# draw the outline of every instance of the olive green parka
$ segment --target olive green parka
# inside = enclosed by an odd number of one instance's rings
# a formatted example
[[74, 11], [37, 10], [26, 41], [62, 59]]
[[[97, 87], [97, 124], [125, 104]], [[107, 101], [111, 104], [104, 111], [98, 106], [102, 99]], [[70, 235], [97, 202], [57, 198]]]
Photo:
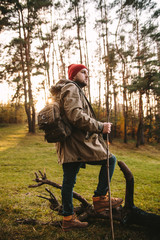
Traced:
[[72, 132], [70, 136], [66, 138], [64, 142], [57, 143], [58, 162], [61, 164], [65, 163], [74, 162], [90, 162], [103, 160], [107, 158], [107, 148], [104, 140], [102, 134], [103, 127], [103, 123], [96, 120], [93, 110], [91, 106], [85, 96], [83, 92], [73, 81], [67, 80], [60, 80], [56, 85], [51, 87], [51, 93], [56, 97], [56, 101], [59, 101], [61, 108], [72, 128]]

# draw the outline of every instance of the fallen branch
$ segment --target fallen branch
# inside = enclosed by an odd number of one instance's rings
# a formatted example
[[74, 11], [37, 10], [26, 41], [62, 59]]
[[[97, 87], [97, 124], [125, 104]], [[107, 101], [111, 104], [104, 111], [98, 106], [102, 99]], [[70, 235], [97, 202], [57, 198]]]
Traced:
[[[37, 182], [39, 184], [31, 185], [28, 186], [29, 188], [33, 188], [41, 186], [45, 184], [52, 186], [56, 188], [61, 189], [62, 187], [62, 186], [54, 182], [47, 179], [46, 174], [45, 172], [43, 175], [41, 171], [39, 171], [41, 177], [41, 179], [35, 171], [35, 175], [36, 177], [33, 181]], [[83, 204], [84, 207], [89, 207], [90, 205], [88, 201], [79, 194], [77, 192], [73, 192], [73, 198], [77, 199], [79, 201]]]
[[[113, 214], [113, 219], [119, 221], [124, 224], [135, 224], [148, 227], [153, 228], [159, 229], [160, 223], [160, 216], [158, 215], [146, 212], [138, 208], [134, 205], [133, 197], [134, 191], [134, 179], [133, 175], [130, 170], [124, 162], [118, 162], [118, 164], [125, 177], [126, 183], [125, 202], [124, 207], [120, 206], [119, 208], [115, 209], [112, 210]], [[73, 198], [77, 199], [81, 204], [80, 206], [74, 209], [74, 211], [77, 215], [79, 219], [79, 220], [83, 221], [88, 219], [89, 218], [98, 218], [109, 219], [109, 211], [106, 210], [100, 213], [95, 212], [95, 211], [92, 205], [83, 197], [79, 194], [75, 192], [73, 192]], [[39, 175], [35, 172], [36, 178], [33, 180], [38, 183], [34, 185], [29, 185], [30, 188], [42, 186], [42, 185], [46, 184], [56, 188], [60, 189], [63, 187], [62, 186], [58, 184], [47, 179], [46, 174], [45, 172], [43, 175], [41, 171], [39, 171]], [[46, 191], [50, 194], [50, 198], [42, 196], [38, 196], [49, 201], [51, 206], [50, 206], [53, 211], [58, 211], [58, 214], [62, 215], [62, 207], [55, 196], [50, 190], [46, 188]]]

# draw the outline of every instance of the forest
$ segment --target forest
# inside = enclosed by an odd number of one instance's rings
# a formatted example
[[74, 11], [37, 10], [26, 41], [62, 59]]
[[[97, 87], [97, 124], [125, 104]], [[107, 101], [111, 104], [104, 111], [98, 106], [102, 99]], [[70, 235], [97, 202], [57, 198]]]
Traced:
[[0, 5], [0, 79], [1, 94], [3, 91], [3, 83], [7, 84], [10, 93], [8, 101], [0, 103], [0, 123], [21, 123], [26, 121], [28, 125], [28, 131], [35, 134], [36, 128], [37, 105], [40, 100], [45, 104], [51, 99], [49, 88], [60, 79], [67, 78], [67, 67], [73, 63], [80, 63], [86, 65], [89, 71], [89, 83], [85, 92], [96, 113], [97, 119], [104, 121], [108, 120], [113, 123], [112, 132], [110, 139], [111, 142], [115, 138], [122, 138], [125, 144], [131, 139], [136, 140], [136, 146], [142, 145], [146, 142], [160, 142], [160, 43], [159, 22], [160, 10], [158, 0], [60, 0], [1, 0]]

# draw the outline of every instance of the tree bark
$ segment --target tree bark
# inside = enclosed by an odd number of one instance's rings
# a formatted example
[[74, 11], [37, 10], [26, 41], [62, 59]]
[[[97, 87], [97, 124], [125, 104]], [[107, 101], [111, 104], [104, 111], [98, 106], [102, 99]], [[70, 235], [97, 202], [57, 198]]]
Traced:
[[[138, 145], [143, 145], [144, 143], [144, 132], [143, 115], [143, 105], [142, 96], [142, 92], [143, 91], [139, 90], [139, 122], [137, 134], [137, 140], [136, 147], [140, 146]], [[141, 70], [140, 53], [140, 47], [139, 30], [139, 24], [138, 13], [136, 9], [136, 28], [137, 44], [137, 49], [138, 65], [138, 77], [141, 78]]]
[[[27, 98], [27, 107], [25, 107], [27, 115], [28, 120], [28, 124], [29, 132], [31, 133], [35, 133], [35, 111], [33, 99], [32, 90], [31, 78], [30, 61], [30, 30], [29, 26], [30, 22], [29, 15], [29, 8], [28, 11], [27, 23], [28, 25], [27, 29], [27, 33], [26, 35], [26, 30], [24, 21], [22, 9], [20, 9], [21, 15], [21, 19], [23, 32], [24, 36], [25, 44], [24, 43], [25, 49], [26, 67], [27, 74], [28, 88], [27, 93], [28, 91]], [[26, 82], [26, 79], [25, 80]]]
[[[122, 62], [122, 75], [123, 91], [123, 109], [124, 125], [124, 143], [127, 143], [128, 139], [127, 141], [127, 123], [128, 119], [127, 110], [127, 103], [126, 86], [126, 64], [125, 59], [123, 54], [119, 49], [117, 40], [118, 32], [121, 20], [123, 15], [123, 11], [122, 10], [123, 10], [122, 1], [121, 2], [121, 9], [119, 20], [118, 22], [115, 36], [115, 40], [117, 52]], [[121, 45], [121, 49], [123, 49], [123, 45], [122, 47]], [[121, 44], [122, 45], [122, 41]]]
[[82, 54], [81, 41], [81, 29], [79, 21], [80, 21], [79, 8], [78, 3], [77, 6], [74, 6], [75, 16], [76, 22], [77, 32], [77, 36], [79, 49], [80, 63], [83, 64]]

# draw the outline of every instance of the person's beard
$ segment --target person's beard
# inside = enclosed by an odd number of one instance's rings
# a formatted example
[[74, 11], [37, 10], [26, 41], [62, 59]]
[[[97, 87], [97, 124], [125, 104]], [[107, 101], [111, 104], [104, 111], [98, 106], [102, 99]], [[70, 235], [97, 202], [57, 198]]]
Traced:
[[87, 87], [87, 83], [86, 82], [82, 82], [77, 79], [75, 79], [75, 81], [79, 86], [81, 88], [85, 87], [86, 85]]

